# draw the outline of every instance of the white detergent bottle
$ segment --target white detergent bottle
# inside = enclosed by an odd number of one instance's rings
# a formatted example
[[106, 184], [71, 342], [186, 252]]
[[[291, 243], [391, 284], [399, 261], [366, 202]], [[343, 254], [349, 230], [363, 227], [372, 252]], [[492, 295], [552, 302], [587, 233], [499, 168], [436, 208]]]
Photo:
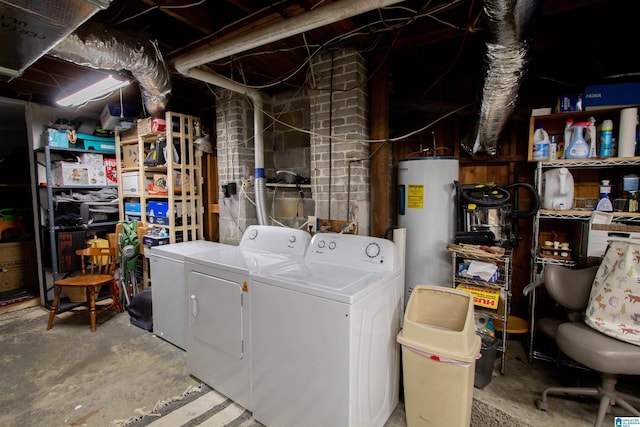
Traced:
[[565, 159], [585, 159], [589, 157], [590, 153], [590, 147], [584, 138], [585, 127], [590, 124], [583, 122], [575, 123], [571, 126], [572, 136], [571, 141], [569, 145], [565, 151]]

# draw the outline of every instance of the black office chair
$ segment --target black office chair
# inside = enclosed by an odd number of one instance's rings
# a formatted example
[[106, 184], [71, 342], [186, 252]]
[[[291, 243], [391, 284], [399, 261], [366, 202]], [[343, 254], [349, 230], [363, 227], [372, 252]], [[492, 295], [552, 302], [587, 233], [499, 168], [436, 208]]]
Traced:
[[[617, 375], [640, 375], [640, 346], [624, 342], [601, 333], [579, 320], [559, 323], [555, 328], [555, 341], [560, 351], [577, 362], [601, 374], [601, 384], [597, 387], [551, 387], [544, 390], [541, 397], [537, 402], [538, 409], [549, 410], [547, 399], [548, 394], [563, 394], [594, 397], [601, 401], [595, 426], [600, 426], [606, 413], [615, 405], [623, 408], [635, 416], [640, 416], [640, 412], [628, 402], [640, 404], [640, 398], [616, 391]], [[593, 269], [575, 270], [556, 265], [546, 265], [545, 270], [545, 287], [554, 300], [561, 305], [575, 311], [582, 311], [586, 309], [594, 275]]]

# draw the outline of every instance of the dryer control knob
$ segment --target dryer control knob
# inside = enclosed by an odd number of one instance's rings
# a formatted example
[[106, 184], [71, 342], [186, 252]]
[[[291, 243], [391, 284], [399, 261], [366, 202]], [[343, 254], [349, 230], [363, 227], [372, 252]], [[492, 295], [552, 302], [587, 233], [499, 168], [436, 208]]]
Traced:
[[325, 247], [325, 242], [324, 240], [320, 240], [318, 243], [318, 248], [322, 248], [321, 249]]
[[258, 230], [254, 229], [250, 231], [249, 235], [249, 239], [253, 240], [257, 238], [258, 234]]
[[333, 241], [329, 243], [329, 249], [333, 250], [334, 249], [336, 248], [336, 242], [333, 242]]
[[296, 237], [292, 235], [289, 240], [290, 243], [295, 243], [296, 241]]

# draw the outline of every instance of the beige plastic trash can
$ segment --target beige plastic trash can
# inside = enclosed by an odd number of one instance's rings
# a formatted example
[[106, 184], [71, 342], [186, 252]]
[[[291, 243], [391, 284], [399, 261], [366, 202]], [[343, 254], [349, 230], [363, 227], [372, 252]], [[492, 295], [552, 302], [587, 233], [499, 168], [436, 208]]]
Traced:
[[419, 285], [413, 288], [405, 313], [403, 328], [396, 338], [402, 347], [405, 413], [408, 427], [425, 426], [468, 426], [470, 422], [474, 383], [475, 363], [481, 347], [481, 339], [475, 332], [473, 297], [470, 293], [449, 288], [429, 285]]

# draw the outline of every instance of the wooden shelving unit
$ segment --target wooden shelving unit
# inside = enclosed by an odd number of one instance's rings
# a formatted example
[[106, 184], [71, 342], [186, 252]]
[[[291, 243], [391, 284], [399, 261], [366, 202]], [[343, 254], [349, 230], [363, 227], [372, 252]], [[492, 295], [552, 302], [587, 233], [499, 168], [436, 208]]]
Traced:
[[[193, 116], [171, 112], [165, 112], [165, 131], [151, 132], [145, 122], [153, 119], [141, 119], [138, 123], [138, 128], [116, 133], [116, 144], [119, 203], [119, 215], [121, 220], [135, 219], [125, 210], [129, 203], [139, 204], [139, 220], [145, 225], [147, 235], [166, 236], [169, 243], [203, 239], [203, 222], [204, 208], [202, 196], [202, 151], [197, 148], [194, 143], [201, 135], [199, 118]], [[145, 165], [145, 158], [163, 137], [166, 141], [164, 153], [164, 163], [153, 165]], [[157, 203], [166, 204], [166, 216], [148, 216], [148, 208]], [[148, 280], [148, 266], [145, 258], [144, 263], [144, 281], [146, 286]], [[140, 245], [141, 251], [144, 255], [144, 237]], [[135, 184], [132, 192], [132, 177]]]

